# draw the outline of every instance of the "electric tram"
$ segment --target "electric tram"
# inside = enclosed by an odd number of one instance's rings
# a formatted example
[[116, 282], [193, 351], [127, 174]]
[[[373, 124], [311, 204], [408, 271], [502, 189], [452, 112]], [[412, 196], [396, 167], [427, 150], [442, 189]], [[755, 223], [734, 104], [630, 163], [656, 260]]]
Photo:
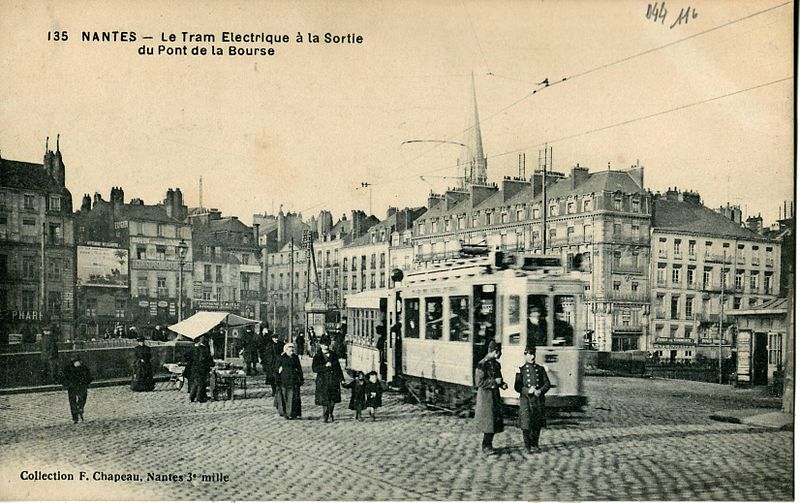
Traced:
[[377, 370], [383, 357], [388, 378], [402, 381], [408, 391], [420, 400], [456, 410], [470, 406], [474, 396], [473, 378], [476, 365], [485, 356], [489, 341], [502, 343], [501, 367], [509, 388], [500, 394], [507, 405], [518, 405], [518, 395], [513, 389], [514, 374], [524, 362], [523, 351], [529, 341], [537, 346], [537, 362], [546, 368], [552, 384], [547, 396], [547, 406], [557, 408], [579, 408], [586, 403], [583, 387], [583, 338], [586, 322], [583, 308], [584, 283], [577, 277], [565, 272], [558, 257], [515, 255], [493, 252], [483, 247], [465, 247], [460, 257], [431, 264], [405, 274], [402, 285], [384, 292], [384, 296], [357, 294], [352, 307], [348, 300], [348, 318], [359, 325], [368, 317], [381, 330], [388, 326], [385, 355], [378, 355], [374, 345], [353, 341], [351, 366], [359, 370]]

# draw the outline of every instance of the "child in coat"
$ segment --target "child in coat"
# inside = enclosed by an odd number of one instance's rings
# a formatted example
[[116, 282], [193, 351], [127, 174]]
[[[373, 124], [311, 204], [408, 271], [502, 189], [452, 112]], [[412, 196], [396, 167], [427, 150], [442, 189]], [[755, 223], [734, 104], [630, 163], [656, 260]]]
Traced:
[[374, 422], [376, 419], [376, 409], [382, 405], [382, 396], [383, 388], [376, 371], [371, 371], [368, 375], [368, 380], [364, 385], [365, 404], [367, 411]]
[[351, 382], [344, 385], [344, 387], [351, 389], [351, 397], [349, 405], [349, 409], [354, 410], [355, 412], [355, 420], [362, 421], [361, 413], [365, 406], [365, 381], [363, 372], [357, 371], [355, 374], [354, 378]]

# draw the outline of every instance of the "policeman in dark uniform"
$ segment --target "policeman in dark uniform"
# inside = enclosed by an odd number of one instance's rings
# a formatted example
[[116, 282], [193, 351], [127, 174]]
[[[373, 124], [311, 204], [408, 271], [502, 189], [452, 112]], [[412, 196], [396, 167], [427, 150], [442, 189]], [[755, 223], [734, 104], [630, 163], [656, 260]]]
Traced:
[[539, 438], [541, 428], [546, 425], [545, 404], [545, 395], [551, 386], [546, 370], [535, 362], [536, 358], [536, 345], [528, 345], [525, 350], [525, 364], [519, 368], [519, 372], [516, 374], [514, 389], [520, 393], [519, 406], [519, 420], [523, 435], [523, 439], [526, 450], [531, 454], [539, 451]]

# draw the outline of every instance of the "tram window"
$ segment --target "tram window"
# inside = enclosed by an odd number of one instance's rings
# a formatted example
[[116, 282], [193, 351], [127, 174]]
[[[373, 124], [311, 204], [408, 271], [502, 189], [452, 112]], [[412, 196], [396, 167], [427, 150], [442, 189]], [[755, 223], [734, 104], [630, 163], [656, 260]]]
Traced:
[[405, 331], [404, 337], [409, 338], [419, 338], [419, 319], [420, 303], [419, 299], [406, 299], [404, 309], [404, 321], [406, 330]]
[[547, 295], [528, 295], [527, 302], [528, 307], [527, 330], [527, 345], [533, 344], [537, 346], [543, 346], [547, 345]]
[[516, 345], [520, 345], [520, 297], [517, 295], [510, 295], [508, 298], [508, 320], [509, 340], [509, 344]]
[[440, 340], [442, 337], [443, 313], [443, 301], [442, 297], [425, 298], [425, 339], [436, 340]]
[[449, 298], [450, 317], [449, 328], [449, 340], [455, 342], [468, 342], [470, 338], [469, 307], [469, 300], [467, 296], [454, 296]]
[[555, 312], [554, 319], [554, 336], [553, 345], [574, 346], [575, 302], [573, 296], [556, 295], [554, 298], [554, 308]]

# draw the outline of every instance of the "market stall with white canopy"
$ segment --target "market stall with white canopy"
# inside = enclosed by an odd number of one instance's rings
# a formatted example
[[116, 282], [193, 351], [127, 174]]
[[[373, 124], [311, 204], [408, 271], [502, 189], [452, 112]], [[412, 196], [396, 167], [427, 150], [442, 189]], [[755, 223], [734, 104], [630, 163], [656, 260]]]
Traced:
[[256, 320], [246, 318], [232, 313], [224, 312], [201, 311], [196, 313], [192, 316], [180, 322], [168, 327], [170, 330], [188, 338], [194, 340], [221, 325], [225, 327], [225, 342], [224, 355], [227, 355], [228, 337], [228, 332], [227, 328], [259, 324], [260, 322]]

